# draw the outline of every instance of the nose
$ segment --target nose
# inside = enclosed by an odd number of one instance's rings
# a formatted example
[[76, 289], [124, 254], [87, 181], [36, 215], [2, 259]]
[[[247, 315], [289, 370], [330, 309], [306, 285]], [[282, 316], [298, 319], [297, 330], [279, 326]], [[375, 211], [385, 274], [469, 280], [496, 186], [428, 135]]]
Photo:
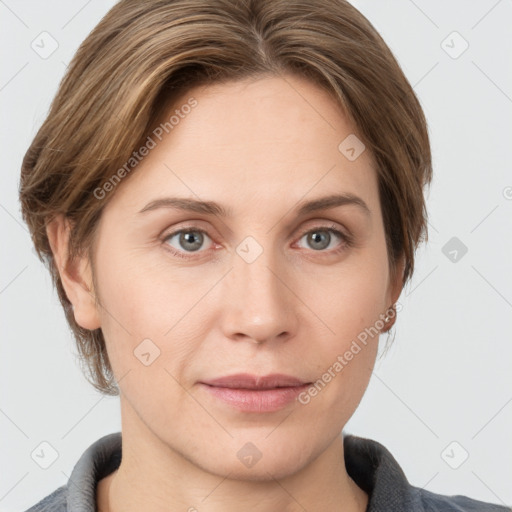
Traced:
[[221, 319], [223, 332], [226, 337], [235, 341], [247, 341], [255, 343], [261, 343], [275, 341], [285, 341], [294, 335], [297, 323], [296, 310], [296, 298], [287, 286], [290, 276], [285, 272], [283, 265], [278, 266], [276, 261], [269, 255], [270, 251], [264, 251], [255, 261], [248, 263], [235, 254], [232, 269], [223, 281]]

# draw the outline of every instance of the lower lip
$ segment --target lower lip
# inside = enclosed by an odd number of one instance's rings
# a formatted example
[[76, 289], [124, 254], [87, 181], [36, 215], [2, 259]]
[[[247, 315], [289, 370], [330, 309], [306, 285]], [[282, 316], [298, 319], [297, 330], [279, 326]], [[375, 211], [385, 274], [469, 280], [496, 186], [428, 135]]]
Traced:
[[308, 388], [310, 384], [298, 386], [267, 389], [263, 390], [256, 390], [232, 388], [218, 387], [202, 384], [202, 387], [215, 397], [223, 401], [231, 406], [244, 412], [254, 412], [258, 413], [278, 411], [296, 399], [297, 395]]

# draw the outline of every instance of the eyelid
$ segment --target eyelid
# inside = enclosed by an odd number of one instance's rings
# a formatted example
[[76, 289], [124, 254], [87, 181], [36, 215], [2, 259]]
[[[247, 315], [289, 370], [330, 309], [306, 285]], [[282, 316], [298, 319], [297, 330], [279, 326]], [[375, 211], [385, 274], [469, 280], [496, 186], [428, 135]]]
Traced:
[[209, 238], [213, 243], [213, 239], [210, 235], [206, 229], [191, 225], [192, 226], [185, 226], [170, 232], [162, 234], [162, 239], [164, 242], [178, 234], [182, 233], [193, 232], [197, 232], [201, 233]]
[[200, 232], [206, 235], [213, 240], [213, 239], [209, 232], [212, 229], [200, 227], [200, 220], [192, 220], [184, 225], [174, 229], [171, 231], [167, 232], [167, 227], [158, 238], [165, 240], [179, 233], [186, 232]]
[[341, 233], [342, 235], [346, 235], [345, 234], [342, 228], [338, 226], [338, 225], [331, 222], [331, 225], [323, 224], [322, 225], [321, 221], [316, 221], [320, 223], [316, 225], [314, 224], [310, 225], [307, 227], [301, 230], [300, 235], [300, 237], [304, 236], [304, 235], [316, 230], [336, 231], [337, 232]]
[[194, 255], [197, 253], [201, 256], [210, 251], [208, 249], [190, 252], [178, 249], [172, 246], [168, 242], [169, 239], [183, 232], [199, 232], [208, 237], [211, 241], [213, 246], [217, 245], [209, 234], [205, 229], [194, 226], [191, 225], [177, 229], [169, 233], [164, 233], [161, 238], [162, 244], [164, 246], [164, 250], [169, 251], [173, 256], [181, 259], [187, 261], [192, 261], [197, 258]]
[[339, 238], [341, 242], [338, 247], [327, 251], [312, 251], [318, 253], [327, 255], [336, 253], [345, 248], [352, 246], [354, 242], [352, 234], [335, 224], [332, 224], [329, 226], [325, 224], [324, 225], [320, 224], [321, 225], [311, 226], [303, 230], [299, 236], [296, 243], [302, 239], [306, 235], [312, 232], [319, 231], [327, 231], [335, 234], [335, 236]]

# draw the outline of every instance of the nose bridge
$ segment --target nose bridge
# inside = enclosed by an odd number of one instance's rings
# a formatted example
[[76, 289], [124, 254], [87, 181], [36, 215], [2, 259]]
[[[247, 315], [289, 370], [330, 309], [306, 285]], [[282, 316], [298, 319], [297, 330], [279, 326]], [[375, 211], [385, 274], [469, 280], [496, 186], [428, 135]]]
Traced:
[[244, 335], [258, 341], [263, 341], [277, 336], [284, 332], [290, 332], [293, 327], [291, 321], [292, 296], [281, 281], [286, 281], [285, 275], [281, 276], [282, 271], [273, 251], [269, 248], [257, 247], [254, 240], [245, 240], [237, 248], [237, 254], [233, 255], [233, 267], [226, 282], [225, 291], [228, 299], [225, 303], [229, 309], [225, 314], [227, 321], [225, 327], [227, 336]]

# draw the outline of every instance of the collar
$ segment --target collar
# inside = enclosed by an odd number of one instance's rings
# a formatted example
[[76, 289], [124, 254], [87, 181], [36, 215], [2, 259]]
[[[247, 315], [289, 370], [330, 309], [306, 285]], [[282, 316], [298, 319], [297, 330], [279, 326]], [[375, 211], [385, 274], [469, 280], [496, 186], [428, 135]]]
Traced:
[[[373, 440], [343, 433], [345, 465], [348, 474], [369, 496], [368, 506], [366, 512], [428, 512], [434, 510], [461, 512], [512, 512], [510, 508], [474, 500], [464, 496], [444, 496], [410, 485], [403, 471], [391, 453], [381, 444]], [[63, 486], [53, 493], [53, 500], [64, 502], [67, 498], [67, 512], [94, 512], [96, 508], [96, 486], [98, 481], [117, 469], [121, 463], [122, 443], [121, 431], [102, 437], [87, 448], [76, 464], [70, 476], [68, 484]]]

